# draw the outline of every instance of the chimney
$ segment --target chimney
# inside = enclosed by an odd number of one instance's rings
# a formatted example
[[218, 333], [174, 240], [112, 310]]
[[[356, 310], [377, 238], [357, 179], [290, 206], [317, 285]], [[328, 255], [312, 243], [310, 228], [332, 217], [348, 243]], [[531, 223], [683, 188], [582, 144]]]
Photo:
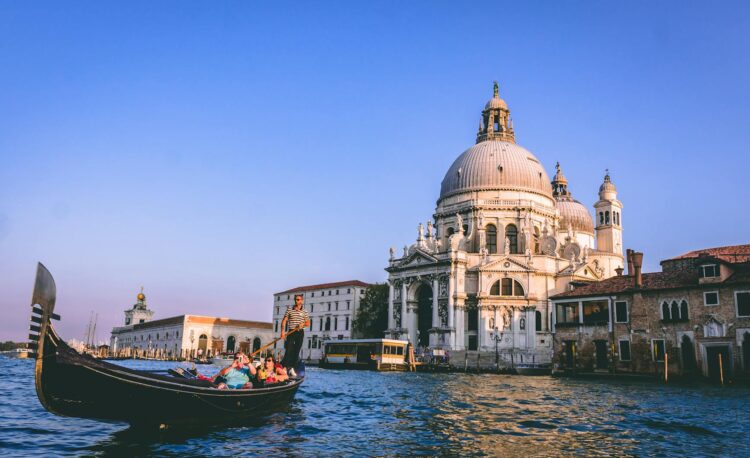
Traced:
[[631, 254], [632, 258], [632, 263], [634, 268], [635, 284], [635, 288], [641, 288], [643, 283], [642, 282], [642, 276], [641, 269], [642, 267], [643, 253], [639, 252], [634, 252], [634, 250]]
[[617, 276], [622, 276], [624, 269], [621, 267], [619, 267], [615, 269]]
[[632, 249], [626, 249], [627, 269], [627, 275], [633, 276], [632, 275], [634, 274], [633, 269], [632, 255], [633, 251]]

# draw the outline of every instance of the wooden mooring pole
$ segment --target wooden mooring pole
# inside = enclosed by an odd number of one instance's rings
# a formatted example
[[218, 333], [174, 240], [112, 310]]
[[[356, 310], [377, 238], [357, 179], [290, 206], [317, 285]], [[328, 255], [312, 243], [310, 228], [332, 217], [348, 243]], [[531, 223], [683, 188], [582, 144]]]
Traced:
[[668, 383], [668, 352], [667, 354], [665, 350], [664, 361], [664, 377], [665, 383]]
[[720, 353], [718, 354], [719, 360], [720, 380], [722, 387], [724, 384], [724, 380], [723, 363], [722, 354]]

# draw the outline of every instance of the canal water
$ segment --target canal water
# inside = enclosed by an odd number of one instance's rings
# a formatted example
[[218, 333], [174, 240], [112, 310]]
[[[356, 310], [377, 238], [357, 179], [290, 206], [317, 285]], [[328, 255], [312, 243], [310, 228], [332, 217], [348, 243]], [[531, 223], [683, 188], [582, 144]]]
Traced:
[[[357, 372], [309, 368], [307, 379], [288, 411], [252, 421], [248, 426], [146, 434], [129, 429], [127, 425], [58, 417], [45, 412], [36, 398], [33, 383], [33, 361], [0, 357], [0, 449], [8, 456], [223, 456], [253, 455], [272, 456], [370, 456], [437, 455], [488, 456], [656, 456], [679, 455], [704, 456], [750, 456], [750, 389], [741, 387], [687, 386], [616, 382], [599, 382], [485, 374], [424, 374]], [[175, 363], [128, 361], [121, 363], [131, 367], [157, 369], [172, 367]], [[216, 369], [205, 366], [207, 374]]]

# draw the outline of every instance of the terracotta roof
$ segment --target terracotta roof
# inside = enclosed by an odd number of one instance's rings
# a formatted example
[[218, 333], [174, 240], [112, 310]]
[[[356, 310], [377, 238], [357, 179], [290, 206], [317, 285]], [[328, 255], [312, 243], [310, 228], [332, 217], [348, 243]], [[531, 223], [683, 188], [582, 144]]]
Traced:
[[587, 285], [578, 287], [572, 291], [568, 291], [552, 296], [552, 300], [564, 298], [596, 296], [623, 293], [637, 291], [658, 290], [680, 288], [694, 286], [698, 286], [698, 273], [697, 269], [692, 269], [688, 270], [679, 270], [666, 272], [648, 273], [642, 274], [643, 284], [642, 288], [635, 288], [634, 283], [634, 277], [630, 275], [616, 276], [597, 282], [592, 282]]
[[201, 316], [192, 315], [188, 315], [187, 320], [190, 323], [217, 325], [231, 326], [251, 328], [272, 329], [273, 327], [272, 323], [268, 322], [262, 322], [225, 318]]
[[135, 330], [146, 329], [156, 327], [172, 325], [184, 323], [185, 315], [179, 315], [181, 316], [170, 317], [151, 321], [143, 323], [134, 324], [133, 329]]
[[672, 260], [707, 257], [713, 257], [729, 263], [740, 263], [750, 261], [750, 244], [743, 245], [738, 245], [701, 249], [688, 252], [674, 258], [668, 259], [667, 261]]
[[133, 325], [133, 330], [140, 330], [172, 325], [178, 325], [184, 322], [193, 323], [217, 325], [233, 326], [266, 329], [272, 329], [272, 323], [268, 322], [262, 322], [242, 320], [226, 318], [212, 317], [192, 315], [179, 315], [181, 316], [170, 317]]
[[295, 287], [295, 288], [283, 291], [275, 294], [281, 294], [297, 292], [302, 292], [323, 289], [327, 289], [346, 286], [358, 286], [367, 288], [373, 285], [357, 280], [351, 280], [349, 281], [339, 282]]

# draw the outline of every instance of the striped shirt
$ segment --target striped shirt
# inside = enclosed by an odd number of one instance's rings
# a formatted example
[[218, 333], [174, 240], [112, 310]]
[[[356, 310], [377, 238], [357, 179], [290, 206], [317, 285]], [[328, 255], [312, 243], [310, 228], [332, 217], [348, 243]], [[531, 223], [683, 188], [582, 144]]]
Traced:
[[299, 310], [295, 310], [294, 308], [289, 308], [286, 312], [284, 318], [288, 319], [287, 320], [287, 325], [289, 330], [302, 326], [304, 326], [305, 322], [309, 320], [309, 315], [307, 311], [303, 308]]

